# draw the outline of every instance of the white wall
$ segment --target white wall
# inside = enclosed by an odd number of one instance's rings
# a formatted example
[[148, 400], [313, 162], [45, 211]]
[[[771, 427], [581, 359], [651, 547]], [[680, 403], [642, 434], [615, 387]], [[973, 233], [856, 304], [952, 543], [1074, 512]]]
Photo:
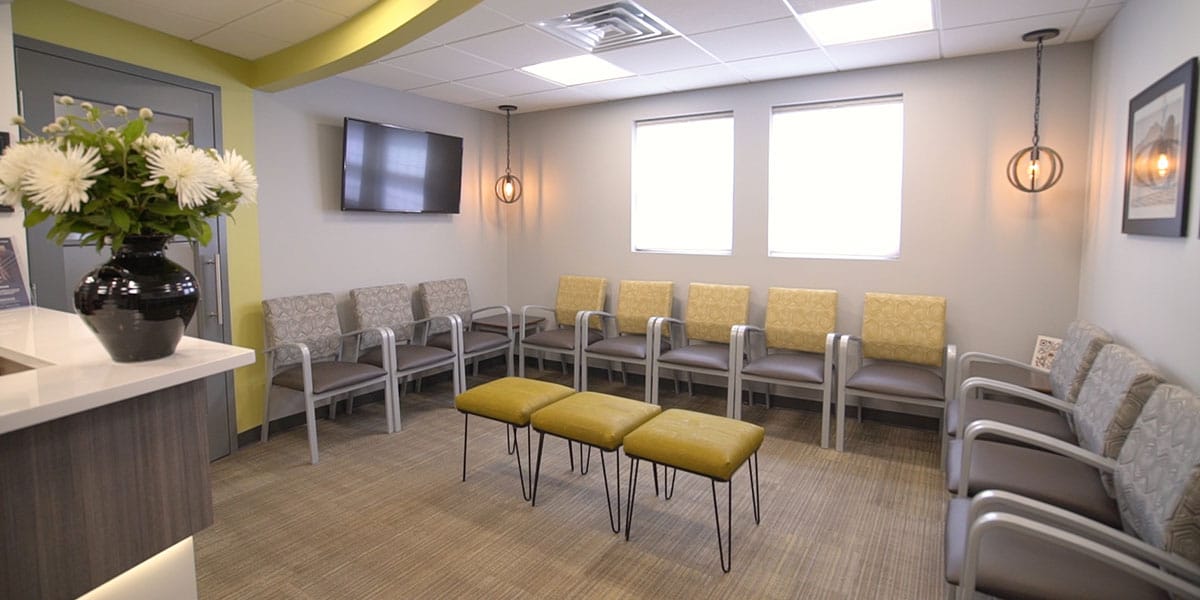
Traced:
[[[507, 295], [506, 237], [492, 187], [496, 172], [497, 148], [502, 153], [502, 116], [375, 87], [339, 77], [276, 93], [255, 92], [256, 169], [260, 179], [259, 214], [264, 298], [331, 291], [343, 299], [351, 288], [396, 283], [415, 285], [422, 281], [455, 277], [467, 278], [475, 306], [502, 303]], [[340, 212], [342, 128], [345, 115], [465, 138], [461, 215], [425, 215]]]
[[[1090, 44], [1047, 47], [1043, 82], [1042, 141], [1060, 152], [1067, 163], [1059, 185], [1035, 198], [1009, 186], [1003, 172], [1010, 155], [1031, 142], [1034, 53], [1030, 50], [743, 85], [514, 116], [514, 144], [519, 144], [526, 196], [509, 225], [509, 304], [552, 303], [558, 274], [572, 273], [607, 276], [613, 295], [619, 279], [666, 279], [676, 281], [677, 306], [683, 306], [688, 282], [742, 283], [753, 286], [751, 322], [762, 322], [767, 286], [827, 288], [839, 290], [839, 330], [856, 333], [860, 330], [862, 297], [866, 291], [931, 294], [948, 297], [949, 338], [963, 351], [980, 348], [1028, 361], [1037, 333], [1061, 335], [1076, 312], [1085, 179], [1091, 54]], [[891, 261], [766, 258], [767, 145], [770, 110], [773, 105], [894, 94], [905, 95], [905, 155], [901, 259]], [[734, 255], [728, 256], [637, 254], [630, 251], [630, 148], [634, 120], [724, 110], [735, 111], [735, 180]]]
[[[12, 39], [13, 34], [10, 2], [0, 2], [0, 130], [8, 131], [12, 142], [18, 139], [18, 128], [9, 125], [9, 119], [17, 113], [17, 90], [15, 78], [15, 63]], [[22, 225], [24, 211], [18, 206], [13, 213], [0, 213], [0, 237], [8, 237], [12, 239], [23, 281], [27, 291], [29, 282], [25, 230]]]
[[[1190, 187], [1192, 197], [1186, 238], [1171, 238], [1121, 234], [1129, 99], [1200, 51], [1200, 39], [1196, 35], [1196, 26], [1200, 21], [1200, 3], [1190, 0], [1130, 0], [1095, 44], [1093, 68], [1091, 161], [1084, 248], [1081, 267], [1079, 314], [1107, 328], [1121, 342], [1135, 349], [1160, 367], [1171, 380], [1200, 390], [1200, 371], [1196, 368], [1200, 351], [1200, 241], [1197, 215], [1200, 211], [1200, 162], [1193, 157]], [[1193, 136], [1191, 148], [1195, 153], [1200, 137]]]

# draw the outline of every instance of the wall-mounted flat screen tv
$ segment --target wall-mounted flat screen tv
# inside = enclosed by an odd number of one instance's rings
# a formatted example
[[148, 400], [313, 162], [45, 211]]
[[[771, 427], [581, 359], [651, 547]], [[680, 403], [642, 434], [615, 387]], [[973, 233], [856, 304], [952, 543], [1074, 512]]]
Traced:
[[342, 211], [370, 211], [416, 213], [460, 213], [463, 138], [408, 129], [345, 117], [344, 132]]

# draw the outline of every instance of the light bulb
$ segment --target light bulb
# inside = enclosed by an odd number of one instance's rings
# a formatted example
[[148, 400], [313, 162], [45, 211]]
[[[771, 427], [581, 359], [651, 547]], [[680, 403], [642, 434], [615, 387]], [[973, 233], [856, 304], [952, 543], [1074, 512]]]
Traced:
[[510, 180], [506, 180], [503, 184], [503, 194], [505, 198], [512, 198], [514, 194], [514, 188], [513, 184]]
[[1170, 171], [1170, 159], [1166, 153], [1160, 153], [1156, 161], [1156, 166], [1157, 172], [1160, 177], [1166, 177]]
[[1039, 172], [1040, 168], [1037, 160], [1031, 160], [1027, 168], [1028, 174], [1031, 178], [1036, 178]]

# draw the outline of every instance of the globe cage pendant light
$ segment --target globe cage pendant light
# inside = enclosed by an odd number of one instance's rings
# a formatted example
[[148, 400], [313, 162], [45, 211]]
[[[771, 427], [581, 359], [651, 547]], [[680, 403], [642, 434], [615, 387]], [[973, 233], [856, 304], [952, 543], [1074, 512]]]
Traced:
[[1021, 150], [1014, 154], [1008, 163], [1007, 176], [1010, 183], [1019, 190], [1031, 193], [1041, 192], [1055, 185], [1062, 176], [1063, 164], [1061, 157], [1056, 151], [1040, 144], [1039, 133], [1040, 107], [1040, 89], [1044, 40], [1059, 36], [1059, 29], [1051, 28], [1037, 30], [1024, 34], [1021, 39], [1028, 42], [1036, 41], [1036, 77], [1032, 145]]
[[505, 174], [496, 180], [495, 191], [498, 200], [505, 204], [513, 204], [520, 200], [523, 189], [521, 180], [511, 173], [510, 157], [511, 153], [511, 112], [518, 109], [513, 105], [502, 105], [498, 108], [506, 113], [506, 165]]

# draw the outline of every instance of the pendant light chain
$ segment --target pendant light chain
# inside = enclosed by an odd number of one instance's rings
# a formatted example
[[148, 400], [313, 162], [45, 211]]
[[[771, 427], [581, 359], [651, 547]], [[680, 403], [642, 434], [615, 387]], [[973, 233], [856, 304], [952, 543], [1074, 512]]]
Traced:
[[[506, 174], [511, 176], [511, 160], [510, 162], [511, 154], [511, 109], [506, 109]], [[1035, 132], [1036, 130], [1036, 124], [1035, 126]]]
[[1040, 112], [1040, 85], [1042, 73], [1043, 43], [1043, 38], [1039, 37], [1037, 42], [1036, 55], [1035, 99], [1034, 108], [1034, 128], [1032, 142], [1035, 157], [1036, 157], [1040, 139], [1039, 134]]

